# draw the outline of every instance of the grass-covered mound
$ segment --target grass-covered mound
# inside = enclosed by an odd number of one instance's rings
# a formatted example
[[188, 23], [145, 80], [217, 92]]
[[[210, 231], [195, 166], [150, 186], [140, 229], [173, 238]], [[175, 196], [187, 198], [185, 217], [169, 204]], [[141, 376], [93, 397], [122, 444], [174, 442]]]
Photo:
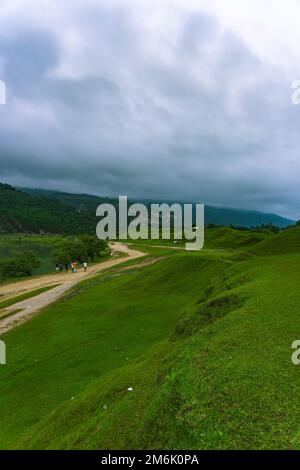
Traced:
[[208, 249], [212, 249], [239, 250], [245, 248], [252, 247], [258, 243], [274, 237], [274, 233], [268, 230], [259, 229], [255, 230], [240, 230], [228, 227], [217, 227], [213, 228], [205, 229], [205, 244], [204, 248]]
[[299, 369], [291, 363], [291, 345], [300, 330], [299, 302], [300, 256], [252, 257], [244, 262], [223, 253], [179, 253], [174, 250], [162, 260], [153, 265], [131, 271], [114, 272], [83, 283], [70, 293], [67, 298], [48, 308], [38, 317], [7, 335], [8, 366], [0, 369], [1, 424], [0, 447], [43, 448], [166, 448], [299, 448], [299, 399], [300, 376]]
[[[146, 268], [140, 273], [126, 271], [87, 281], [72, 291], [66, 299], [48, 308], [38, 317], [13, 331], [4, 337], [7, 344], [8, 358], [7, 366], [0, 369], [0, 390], [1, 402], [0, 417], [2, 424], [0, 434], [0, 445], [4, 447], [11, 445], [17, 438], [28, 434], [30, 428], [64, 402], [66, 406], [71, 398], [84, 391], [90, 383], [120, 368], [129, 367], [155, 347], [161, 348], [161, 342], [169, 337], [170, 331], [177, 322], [186, 306], [197, 301], [209, 278], [218, 278], [229, 263], [221, 257], [216, 258], [212, 255], [212, 261], [200, 255], [177, 254]], [[125, 381], [123, 385], [125, 392], [131, 384], [134, 376], [130, 382]]]
[[295, 226], [282, 231], [278, 234], [271, 238], [263, 241], [254, 247], [250, 248], [251, 253], [263, 256], [278, 255], [296, 253], [300, 253], [300, 226]]
[[[299, 311], [300, 293], [298, 287], [300, 275], [300, 257], [282, 257], [248, 261], [240, 264], [237, 270], [244, 273], [245, 277], [235, 277], [235, 268], [229, 271], [229, 282], [241, 281], [241, 285], [230, 290], [227, 296], [221, 296], [219, 314], [217, 315], [216, 301], [210, 302], [189, 317], [187, 325], [192, 333], [191, 340], [150, 406], [151, 410], [145, 428], [143, 445], [153, 447], [199, 449], [300, 449], [299, 416], [299, 399], [300, 375], [299, 370], [291, 361], [291, 344], [299, 336], [300, 326]], [[204, 314], [208, 320], [206, 324], [198, 317]]]

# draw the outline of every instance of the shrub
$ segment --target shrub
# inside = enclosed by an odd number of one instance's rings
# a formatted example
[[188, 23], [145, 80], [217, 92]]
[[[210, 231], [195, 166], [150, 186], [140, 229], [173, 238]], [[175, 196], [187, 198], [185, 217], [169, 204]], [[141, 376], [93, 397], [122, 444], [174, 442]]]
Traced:
[[40, 266], [41, 262], [37, 254], [33, 251], [22, 250], [17, 252], [11, 257], [1, 262], [1, 273], [3, 278], [16, 277], [31, 276], [35, 270]]
[[74, 260], [81, 262], [89, 260], [94, 261], [94, 258], [104, 256], [109, 253], [109, 249], [108, 245], [105, 241], [101, 240], [94, 236], [85, 235], [75, 240], [65, 240], [57, 245], [57, 247], [54, 251], [53, 256], [53, 262], [58, 263], [66, 264]]

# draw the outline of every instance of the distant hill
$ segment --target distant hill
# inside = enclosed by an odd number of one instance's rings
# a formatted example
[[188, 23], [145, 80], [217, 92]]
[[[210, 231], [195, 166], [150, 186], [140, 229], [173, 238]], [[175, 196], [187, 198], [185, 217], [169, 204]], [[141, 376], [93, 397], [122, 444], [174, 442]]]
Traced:
[[270, 213], [266, 213], [258, 211], [254, 211], [210, 206], [205, 206], [205, 224], [212, 224], [224, 226], [243, 227], [247, 228], [273, 225], [279, 228], [283, 228], [294, 224], [295, 221]]
[[[98, 205], [105, 202], [118, 206], [118, 200], [85, 194], [71, 194], [63, 192], [39, 189], [15, 188], [9, 185], [0, 183], [0, 234], [11, 233], [46, 233], [69, 234], [94, 233], [97, 221], [95, 214]], [[222, 226], [245, 227], [254, 227], [271, 224], [280, 228], [288, 226], [295, 222], [273, 214], [267, 214], [255, 211], [248, 211], [225, 208], [206, 206], [205, 223]], [[148, 205], [153, 201], [143, 201]]]
[[82, 211], [62, 203], [58, 200], [54, 198], [47, 198], [33, 195], [16, 189], [9, 185], [0, 183], [0, 234], [15, 233], [45, 233], [68, 234], [94, 233], [95, 229], [96, 219], [92, 211]]
[[85, 194], [73, 194], [65, 192], [32, 188], [17, 188], [20, 190], [34, 197], [40, 197], [58, 201], [62, 204], [76, 209], [81, 211], [85, 211], [92, 212], [94, 215], [97, 207], [102, 203], [110, 203], [117, 206], [118, 202], [117, 199], [115, 199]]
[[[207, 205], [205, 207], [205, 223], [222, 226], [245, 227], [247, 228], [271, 225], [281, 228], [289, 226], [295, 223], [295, 221], [270, 213], [265, 213], [258, 211], [253, 211], [220, 207]], [[57, 200], [61, 203], [80, 210], [95, 212], [98, 205], [104, 202], [108, 202], [117, 206], [118, 202], [117, 199], [107, 198], [85, 194], [72, 194], [50, 190], [23, 188], [19, 188], [23, 191], [33, 196], [44, 197]], [[144, 200], [145, 204], [158, 203], [163, 202], [161, 201]], [[170, 203], [175, 202], [179, 201], [170, 201]]]

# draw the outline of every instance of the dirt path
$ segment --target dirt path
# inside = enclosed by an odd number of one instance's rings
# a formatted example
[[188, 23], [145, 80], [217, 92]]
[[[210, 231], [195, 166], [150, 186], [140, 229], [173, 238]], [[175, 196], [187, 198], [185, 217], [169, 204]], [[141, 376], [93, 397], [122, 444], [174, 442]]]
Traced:
[[0, 287], [0, 293], [5, 299], [43, 287], [60, 284], [58, 286], [35, 297], [20, 302], [10, 306], [5, 309], [7, 316], [0, 320], [0, 335], [10, 330], [16, 326], [27, 321], [34, 316], [43, 308], [60, 298], [66, 292], [72, 287], [82, 280], [92, 277], [102, 271], [127, 261], [136, 259], [146, 255], [143, 252], [131, 249], [127, 245], [119, 243], [115, 243], [111, 246], [114, 253], [121, 252], [127, 255], [122, 257], [108, 260], [94, 265], [85, 272], [81, 269], [76, 273], [67, 273], [48, 275], [38, 278], [10, 284]]

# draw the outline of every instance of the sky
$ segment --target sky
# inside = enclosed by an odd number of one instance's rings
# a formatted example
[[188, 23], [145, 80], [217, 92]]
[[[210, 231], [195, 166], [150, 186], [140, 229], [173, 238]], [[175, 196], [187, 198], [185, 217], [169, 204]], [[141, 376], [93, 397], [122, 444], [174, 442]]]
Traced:
[[292, 104], [292, 82], [300, 78], [300, 2], [294, 0], [93, 0], [1, 0], [0, 17], [0, 79], [6, 83], [7, 103], [0, 106], [0, 181], [15, 185], [112, 196], [125, 195], [132, 198], [140, 198], [202, 202], [224, 206], [273, 212], [300, 220], [300, 193], [299, 186], [300, 164], [300, 105]]

